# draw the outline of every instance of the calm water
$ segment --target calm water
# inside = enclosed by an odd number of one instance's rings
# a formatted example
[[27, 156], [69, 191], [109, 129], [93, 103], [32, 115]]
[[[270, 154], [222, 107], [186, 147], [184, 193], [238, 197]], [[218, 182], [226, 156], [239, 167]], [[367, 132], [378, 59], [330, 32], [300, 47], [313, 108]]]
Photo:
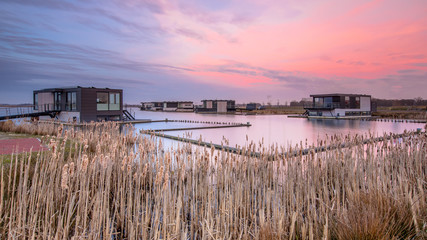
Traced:
[[[228, 140], [230, 146], [243, 145], [246, 143], [246, 135], [250, 141], [259, 142], [264, 141], [266, 145], [275, 144], [285, 146], [298, 144], [301, 141], [311, 143], [315, 143], [317, 139], [324, 139], [326, 135], [343, 134], [363, 134], [371, 132], [376, 135], [381, 135], [386, 132], [401, 133], [405, 130], [415, 130], [418, 128], [424, 128], [425, 124], [413, 123], [403, 123], [351, 120], [310, 120], [302, 118], [289, 118], [285, 115], [231, 115], [161, 112], [140, 111], [134, 108], [136, 119], [141, 119], [162, 120], [166, 119], [173, 120], [183, 120], [206, 121], [244, 123], [249, 122], [253, 125], [249, 127], [221, 128], [222, 129], [207, 129], [187, 131], [175, 131], [165, 132], [165, 134], [177, 136], [184, 136], [185, 133], [190, 133], [193, 139], [199, 139], [201, 135], [204, 141], [220, 144], [224, 137]], [[159, 123], [139, 124], [134, 125], [138, 129], [164, 129], [182, 127], [190, 127], [206, 125], [209, 124], [203, 124], [164, 122]]]

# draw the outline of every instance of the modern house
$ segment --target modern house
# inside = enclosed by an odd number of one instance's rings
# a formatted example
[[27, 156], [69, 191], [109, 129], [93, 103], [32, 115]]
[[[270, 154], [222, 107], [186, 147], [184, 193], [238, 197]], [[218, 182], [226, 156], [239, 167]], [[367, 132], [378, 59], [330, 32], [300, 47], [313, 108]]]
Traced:
[[163, 111], [170, 111], [187, 112], [192, 112], [194, 111], [194, 107], [193, 102], [189, 101], [167, 101], [163, 102]]
[[52, 88], [37, 90], [33, 92], [33, 99], [34, 111], [42, 112], [52, 110], [58, 111], [56, 118], [61, 121], [68, 121], [83, 122], [107, 120], [123, 120], [123, 89], [118, 89], [83, 87], [78, 86], [76, 87], [56, 88]]
[[202, 100], [203, 104], [201, 108], [196, 108], [196, 112], [204, 112], [223, 113], [234, 112], [236, 111], [235, 102], [234, 100]]
[[336, 93], [334, 94], [320, 94], [310, 95], [313, 99], [312, 104], [304, 106], [306, 110], [306, 114], [310, 117], [332, 117], [336, 118], [343, 117], [352, 117], [361, 116], [365, 117], [371, 115], [371, 95], [355, 94], [340, 94]]
[[141, 102], [141, 110], [158, 111], [168, 111], [187, 112], [192, 112], [194, 111], [194, 107], [193, 102], [189, 101], [164, 101], [162, 102]]
[[141, 110], [158, 111], [162, 111], [163, 109], [163, 102], [141, 102]]
[[245, 108], [246, 110], [251, 111], [259, 109], [260, 106], [261, 108], [261, 104], [259, 103], [250, 103], [246, 104]]

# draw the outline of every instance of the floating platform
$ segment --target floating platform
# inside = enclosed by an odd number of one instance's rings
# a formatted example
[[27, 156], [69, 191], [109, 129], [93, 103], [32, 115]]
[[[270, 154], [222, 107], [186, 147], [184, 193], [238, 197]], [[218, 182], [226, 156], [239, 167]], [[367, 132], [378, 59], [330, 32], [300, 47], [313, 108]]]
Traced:
[[323, 116], [316, 116], [296, 115], [288, 115], [288, 118], [298, 118], [315, 119], [336, 120], [352, 120], [371, 121], [392, 122], [413, 123], [427, 123], [427, 120], [417, 119], [389, 119], [381, 118], [377, 116], [343, 116], [339, 117]]
[[249, 127], [252, 125], [249, 123], [247, 124], [238, 124], [228, 125], [210, 126], [191, 127], [183, 128], [177, 128], [165, 129], [147, 130], [148, 131], [158, 132], [173, 131], [186, 131], [204, 129], [209, 129], [222, 128], [241, 127]]

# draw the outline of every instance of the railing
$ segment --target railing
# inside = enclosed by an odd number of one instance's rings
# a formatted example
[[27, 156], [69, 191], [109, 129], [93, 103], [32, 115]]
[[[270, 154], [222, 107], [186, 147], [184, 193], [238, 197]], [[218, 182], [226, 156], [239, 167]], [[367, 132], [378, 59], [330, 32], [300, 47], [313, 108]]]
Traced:
[[125, 120], [132, 121], [130, 120], [135, 120], [135, 114], [132, 115], [132, 113], [125, 109], [124, 111], [123, 109], [123, 112]]
[[44, 112], [56, 111], [60, 111], [59, 107], [52, 104], [45, 104], [41, 105], [36, 105], [38, 106], [32, 105], [15, 106], [5, 107], [0, 107], [0, 116], [6, 116], [21, 115], [37, 113]]
[[331, 109], [331, 110], [336, 108], [340, 108], [340, 103], [327, 103], [319, 104], [315, 104], [309, 103], [311, 104], [304, 104], [304, 108], [307, 109]]

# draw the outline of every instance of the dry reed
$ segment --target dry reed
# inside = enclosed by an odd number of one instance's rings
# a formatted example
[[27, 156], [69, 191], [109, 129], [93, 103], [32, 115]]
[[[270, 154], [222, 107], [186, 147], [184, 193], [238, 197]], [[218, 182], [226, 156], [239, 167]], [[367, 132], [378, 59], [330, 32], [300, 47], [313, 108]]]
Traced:
[[[49, 143], [51, 151], [40, 152], [34, 160], [28, 155], [13, 155], [11, 163], [1, 163], [0, 210], [0, 239], [236, 239], [421, 239], [426, 237], [427, 225], [427, 138], [425, 134], [408, 133], [402, 140], [393, 139], [361, 145], [362, 140], [371, 136], [333, 136], [318, 142], [318, 146], [348, 142], [350, 147], [286, 158], [280, 153], [302, 150], [308, 143], [290, 147], [265, 146], [261, 143], [248, 143], [242, 150], [242, 155], [181, 144], [176, 148], [165, 149], [160, 139], [151, 136], [137, 135], [129, 125], [123, 129], [113, 123], [86, 124], [81, 130], [65, 129], [59, 125], [23, 124], [19, 127], [6, 123], [8, 130], [54, 135]], [[250, 157], [249, 151], [261, 152], [261, 158]], [[67, 145], [73, 145], [74, 154], [66, 154]], [[265, 160], [272, 156], [276, 161]]]

